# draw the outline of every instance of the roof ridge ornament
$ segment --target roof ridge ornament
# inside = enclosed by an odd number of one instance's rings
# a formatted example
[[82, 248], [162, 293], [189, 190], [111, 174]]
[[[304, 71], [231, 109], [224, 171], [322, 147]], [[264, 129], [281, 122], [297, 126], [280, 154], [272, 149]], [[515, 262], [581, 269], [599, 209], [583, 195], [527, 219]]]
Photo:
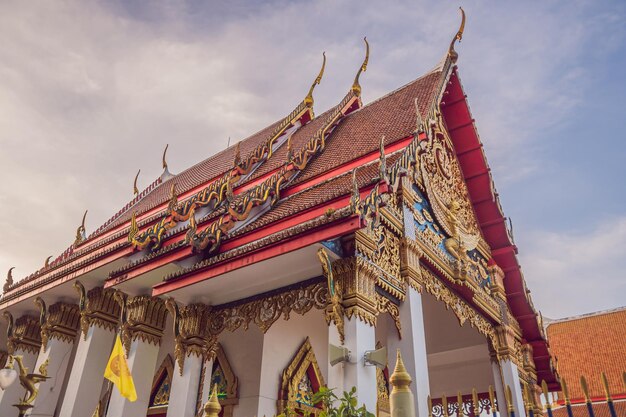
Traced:
[[128, 240], [130, 243], [134, 243], [133, 242], [134, 237], [138, 234], [139, 230], [136, 218], [136, 211], [133, 211], [132, 214], [131, 218], [131, 222], [129, 230]]
[[354, 82], [352, 87], [352, 91], [355, 95], [360, 96], [361, 94], [361, 87], [359, 83], [359, 78], [361, 73], [366, 71], [369, 59], [369, 50], [370, 50], [368, 41], [364, 36], [364, 40], [366, 47], [366, 53], [365, 58], [355, 77]]
[[137, 187], [137, 183], [139, 175], [141, 171], [140, 169], [139, 169], [135, 177], [133, 186], [134, 194], [136, 197], [139, 193], [139, 191]]
[[12, 270], [16, 268], [15, 267], [11, 267], [8, 271], [7, 273], [7, 277], [3, 287], [3, 291], [5, 294], [8, 290], [13, 284]]
[[86, 239], [85, 231], [86, 233], [85, 224], [86, 217], [88, 210], [85, 210], [82, 220], [81, 224], [78, 228], [77, 227], [75, 240], [73, 245], [76, 247]]
[[168, 170], [168, 165], [166, 161], [166, 155], [169, 145], [167, 143], [162, 156], [162, 164], [163, 170], [167, 172]]
[[458, 7], [461, 13], [462, 18], [460, 27], [450, 44], [448, 52], [448, 56], [453, 64], [457, 62], [458, 58], [458, 54], [455, 50], [454, 47], [457, 40], [460, 42], [463, 36], [466, 19], [465, 13], [462, 7]]
[[313, 95], [313, 91], [316, 85], [319, 85], [322, 79], [324, 72], [326, 63], [326, 59], [325, 50], [323, 53], [323, 63], [318, 75], [311, 86], [307, 95], [304, 100], [304, 104], [305, 103], [307, 107], [312, 107], [314, 103]]
[[50, 260], [52, 257], [52, 255], [48, 256], [45, 260], [44, 267], [45, 269], [49, 268], [50, 264]]

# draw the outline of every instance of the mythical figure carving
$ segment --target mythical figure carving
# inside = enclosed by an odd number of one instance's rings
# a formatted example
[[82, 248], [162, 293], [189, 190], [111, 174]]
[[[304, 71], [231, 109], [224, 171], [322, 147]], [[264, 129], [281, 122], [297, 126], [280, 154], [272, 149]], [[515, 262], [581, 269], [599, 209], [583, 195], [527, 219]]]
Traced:
[[28, 373], [28, 368], [23, 363], [23, 357], [20, 355], [14, 356], [10, 354], [8, 367], [12, 370], [14, 361], [18, 366], [18, 372], [20, 384], [27, 391], [17, 406], [21, 412], [23, 406], [26, 410], [32, 408], [32, 404], [38, 394], [38, 384], [48, 379], [47, 372], [48, 360], [41, 364], [39, 369], [39, 373]]
[[340, 283], [335, 279], [332, 268], [332, 264], [325, 249], [320, 247], [317, 252], [324, 274], [327, 279], [328, 291], [328, 304], [325, 311], [325, 317], [327, 324], [334, 323], [338, 331], [341, 343], [343, 344], [345, 340], [344, 319], [344, 310], [342, 304], [342, 291]]

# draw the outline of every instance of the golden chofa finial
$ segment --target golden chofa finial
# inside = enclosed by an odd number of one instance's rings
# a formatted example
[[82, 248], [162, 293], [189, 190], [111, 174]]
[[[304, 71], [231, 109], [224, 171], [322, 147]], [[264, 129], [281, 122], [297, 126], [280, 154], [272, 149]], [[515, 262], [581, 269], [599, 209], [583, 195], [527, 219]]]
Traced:
[[362, 72], [365, 72], [367, 68], [369, 57], [369, 44], [366, 38], [367, 37], [364, 37], [364, 41], [366, 46], [366, 55], [364, 60], [355, 77], [354, 82], [352, 88], [353, 93], [358, 96], [360, 96], [361, 92], [361, 87], [359, 83], [359, 78]]
[[139, 169], [135, 177], [133, 186], [134, 194], [134, 195], [138, 195], [139, 193], [139, 191], [137, 187], [137, 183], [140, 172], [140, 169]]
[[314, 102], [313, 96], [312, 96], [315, 86], [320, 84], [321, 81], [324, 73], [326, 63], [326, 59], [325, 52], [323, 52], [323, 62], [322, 66], [318, 75], [311, 86], [309, 91], [307, 95], [304, 100], [304, 102], [308, 107], [312, 107]]
[[166, 155], [169, 145], [167, 143], [162, 156], [162, 166], [164, 171], [167, 171], [168, 169], [168, 165], [166, 161]]
[[465, 13], [461, 6], [459, 8], [461, 12], [462, 19], [460, 27], [456, 34], [452, 40], [449, 48], [448, 55], [452, 63], [456, 63], [458, 59], [458, 54], [455, 50], [454, 47], [457, 40], [460, 42], [463, 36], [466, 19]]
[[7, 292], [8, 291], [9, 287], [13, 285], [13, 283], [12, 270], [16, 267], [11, 267], [8, 271], [6, 280], [3, 286], [3, 292]]
[[48, 268], [50, 265], [50, 260], [52, 257], [52, 255], [51, 255], [47, 257], [45, 261], [44, 268]]
[[85, 238], [85, 231], [86, 231], [85, 227], [85, 223], [86, 217], [88, 211], [87, 209], [84, 213], [81, 224], [77, 229], [76, 231], [76, 235], [74, 243], [74, 247], [80, 244]]

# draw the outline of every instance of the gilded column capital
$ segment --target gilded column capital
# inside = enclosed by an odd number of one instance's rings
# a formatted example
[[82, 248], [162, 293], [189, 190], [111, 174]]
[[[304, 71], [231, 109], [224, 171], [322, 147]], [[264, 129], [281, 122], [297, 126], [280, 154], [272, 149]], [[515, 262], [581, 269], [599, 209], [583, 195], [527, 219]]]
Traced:
[[533, 349], [531, 345], [527, 343], [521, 345], [521, 350], [523, 361], [523, 365], [524, 369], [528, 374], [530, 378], [536, 381], [537, 377], [536, 367], [534, 361], [533, 353]]
[[42, 345], [46, 351], [48, 342], [51, 339], [55, 339], [69, 343], [73, 343], [77, 335], [80, 321], [80, 314], [78, 305], [61, 302], [57, 302], [49, 307], [44, 316], [43, 324], [41, 324], [41, 335]]
[[29, 315], [25, 315], [20, 317], [14, 321], [12, 316], [8, 311], [4, 311], [4, 315], [8, 322], [7, 337], [7, 348], [8, 354], [12, 355], [18, 350], [22, 350], [29, 353], [36, 354], [39, 352], [41, 345], [41, 332], [40, 321], [36, 318]]
[[494, 349], [498, 360], [509, 360], [515, 363], [520, 370], [523, 370], [523, 365], [522, 346], [520, 341], [516, 337], [515, 331], [511, 326], [505, 325], [501, 325], [494, 328], [496, 336]]
[[113, 331], [117, 328], [119, 322], [120, 306], [114, 298], [115, 290], [107, 289], [100, 287], [96, 287], [86, 292], [80, 281], [76, 281], [74, 285], [79, 293], [80, 299], [79, 305], [80, 317], [80, 329], [84, 339], [86, 339], [88, 330], [91, 326], [95, 326]]
[[132, 341], [139, 340], [159, 346], [162, 337], [167, 315], [167, 311], [165, 303], [162, 299], [145, 295], [132, 297], [117, 297], [122, 299], [124, 303], [122, 314], [122, 319], [121, 332], [122, 342], [127, 352], [129, 351]]
[[175, 343], [175, 356], [179, 366], [179, 370], [181, 377], [183, 373], [185, 357], [193, 355], [200, 357], [211, 357], [214, 355], [217, 338], [209, 333], [210, 320], [212, 311], [211, 307], [200, 303], [178, 306], [174, 300], [171, 298], [165, 302], [167, 310], [172, 316], [173, 320]]
[[505, 275], [502, 269], [495, 263], [489, 266], [488, 269], [489, 274], [492, 278], [492, 279], [489, 285], [489, 289], [494, 296], [506, 302], [506, 293], [504, 285], [504, 279]]
[[341, 282], [341, 286], [343, 293], [342, 304], [344, 308], [345, 314], [349, 319], [354, 316], [368, 324], [375, 325], [378, 312], [375, 287], [378, 276], [378, 272], [372, 264], [362, 257], [357, 256], [337, 260], [333, 264], [333, 269], [337, 278]]
[[419, 260], [423, 256], [423, 252], [416, 241], [406, 236], [402, 238], [400, 246], [400, 269], [401, 277], [407, 285], [421, 293], [423, 286], [423, 282]]

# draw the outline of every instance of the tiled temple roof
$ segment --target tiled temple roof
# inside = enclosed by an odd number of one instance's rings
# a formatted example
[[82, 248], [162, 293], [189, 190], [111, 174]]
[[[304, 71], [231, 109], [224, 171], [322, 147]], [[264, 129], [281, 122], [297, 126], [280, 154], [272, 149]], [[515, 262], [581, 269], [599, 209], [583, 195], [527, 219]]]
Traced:
[[605, 393], [601, 380], [601, 373], [605, 371], [612, 396], [622, 395], [626, 398], [626, 386], [623, 385], [622, 372], [626, 372], [626, 307], [620, 309], [564, 319], [552, 322], [547, 327], [547, 336], [552, 353], [556, 359], [559, 374], [567, 383], [570, 397], [573, 401], [583, 399], [583, 392], [579, 383], [580, 377], [584, 376], [587, 382], [589, 393], [592, 398], [604, 398]]

